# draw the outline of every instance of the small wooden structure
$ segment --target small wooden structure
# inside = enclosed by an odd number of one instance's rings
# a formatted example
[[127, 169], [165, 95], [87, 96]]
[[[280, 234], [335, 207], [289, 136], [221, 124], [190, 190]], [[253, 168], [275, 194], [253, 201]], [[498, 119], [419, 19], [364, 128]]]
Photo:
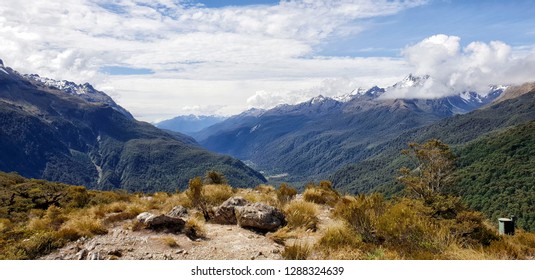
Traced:
[[515, 233], [515, 217], [513, 216], [510, 218], [500, 218], [498, 219], [499, 225], [499, 234], [502, 235], [506, 234], [509, 235], [514, 235]]

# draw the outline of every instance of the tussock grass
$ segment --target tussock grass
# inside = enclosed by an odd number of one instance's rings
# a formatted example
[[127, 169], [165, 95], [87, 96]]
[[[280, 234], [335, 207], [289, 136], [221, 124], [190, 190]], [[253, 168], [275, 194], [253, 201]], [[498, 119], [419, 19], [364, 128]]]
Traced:
[[209, 206], [218, 206], [225, 201], [234, 195], [233, 188], [228, 185], [205, 185], [202, 189], [202, 196], [205, 202]]
[[95, 235], [106, 234], [107, 230], [100, 220], [92, 217], [78, 215], [70, 219], [63, 225], [61, 229], [72, 232], [76, 232], [79, 236], [83, 236], [90, 237]]
[[277, 196], [273, 193], [265, 193], [253, 190], [241, 189], [236, 191], [236, 195], [242, 197], [248, 201], [252, 203], [261, 203], [269, 205], [275, 207], [280, 208], [280, 204], [276, 197]]
[[174, 237], [170, 236], [164, 236], [159, 238], [159, 240], [165, 245], [171, 248], [175, 248], [179, 247], [179, 245]]
[[293, 199], [297, 194], [297, 190], [294, 188], [285, 183], [282, 183], [279, 188], [276, 192], [277, 198], [282, 205], [286, 204], [287, 203]]
[[286, 260], [307, 260], [311, 254], [312, 252], [312, 248], [308, 245], [304, 244], [294, 243], [295, 244], [285, 246], [284, 250], [281, 255]]
[[350, 227], [347, 223], [338, 223], [340, 224], [333, 225], [327, 228], [322, 236], [319, 240], [317, 246], [321, 249], [338, 249], [346, 247], [359, 248], [362, 244], [362, 238], [354, 231]]
[[319, 185], [310, 184], [306, 186], [306, 190], [303, 194], [303, 200], [319, 204], [324, 204], [334, 206], [337, 202], [340, 197], [339, 193], [332, 188], [332, 184], [328, 181], [321, 181]]
[[275, 192], [275, 188], [273, 186], [269, 185], [267, 185], [261, 184], [254, 188], [254, 190], [259, 192], [261, 193], [270, 194]]
[[285, 206], [283, 210], [286, 216], [287, 223], [289, 228], [293, 229], [301, 227], [307, 229], [316, 230], [318, 222], [318, 210], [316, 204], [310, 202], [304, 201], [292, 201]]
[[205, 238], [206, 234], [205, 223], [203, 219], [195, 216], [193, 216], [187, 220], [184, 228], [184, 232], [190, 239]]

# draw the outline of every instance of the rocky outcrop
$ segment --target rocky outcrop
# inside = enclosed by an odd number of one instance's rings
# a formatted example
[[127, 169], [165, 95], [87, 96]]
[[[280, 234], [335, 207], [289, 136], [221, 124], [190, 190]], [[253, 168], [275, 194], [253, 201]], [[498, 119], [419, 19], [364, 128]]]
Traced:
[[285, 215], [281, 211], [274, 207], [267, 205], [259, 203], [252, 204], [248, 204], [244, 206], [234, 208], [238, 225], [245, 228], [249, 228], [260, 231], [275, 231], [286, 224]]
[[141, 223], [146, 228], [154, 230], [160, 230], [172, 232], [181, 232], [185, 225], [185, 221], [180, 218], [172, 217], [165, 215], [158, 215], [147, 212], [143, 212], [136, 217], [137, 221]]
[[235, 208], [247, 205], [250, 202], [241, 197], [231, 197], [224, 202], [218, 207], [213, 207], [213, 213], [212, 222], [219, 224], [237, 224], [237, 221], [235, 212]]
[[181, 206], [175, 206], [172, 210], [167, 213], [167, 216], [175, 218], [180, 218], [184, 219], [188, 217], [188, 211], [185, 207]]

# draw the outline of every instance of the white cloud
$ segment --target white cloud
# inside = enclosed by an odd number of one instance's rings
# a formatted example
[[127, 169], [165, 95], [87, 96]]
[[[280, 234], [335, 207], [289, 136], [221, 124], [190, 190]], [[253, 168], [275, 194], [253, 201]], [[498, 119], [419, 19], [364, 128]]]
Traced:
[[[57, 79], [68, 79], [79, 83], [90, 82], [101, 88], [109, 88], [119, 103], [144, 120], [157, 119], [159, 115], [177, 114], [190, 111], [181, 108], [198, 105], [203, 109], [218, 104], [225, 113], [237, 113], [248, 106], [246, 100], [257, 92], [292, 92], [317, 86], [323, 80], [336, 77], [376, 76], [379, 72], [384, 79], [399, 76], [403, 69], [383, 71], [404, 64], [394, 59], [379, 59], [368, 61], [345, 57], [333, 58], [316, 56], [314, 50], [323, 40], [359, 32], [365, 28], [358, 20], [393, 14], [426, 2], [418, 0], [397, 1], [347, 0], [325, 1], [293, 0], [270, 6], [264, 5], [220, 8], [216, 9], [186, 5], [185, 1], [159, 0], [154, 1], [128, 0], [105, 1], [101, 0], [34, 1], [2, 0], [0, 4], [0, 56], [7, 65], [26, 73], [35, 73]], [[156, 74], [140, 77], [107, 76], [99, 71], [103, 66], [119, 66], [152, 69]], [[163, 80], [176, 80], [172, 91]], [[160, 101], [150, 99], [159, 91]], [[186, 84], [187, 91], [179, 87]]]
[[471, 91], [484, 92], [488, 90], [489, 85], [502, 84], [516, 84], [531, 81], [535, 78], [535, 48], [531, 47], [531, 51], [514, 52], [512, 47], [500, 41], [492, 41], [488, 43], [480, 42], [472, 42], [463, 48], [461, 44], [461, 38], [440, 34], [429, 37], [414, 45], [405, 48], [402, 53], [409, 63], [414, 69], [414, 73], [418, 75], [430, 75], [432, 79], [427, 80], [421, 88], [391, 90], [384, 96], [388, 98], [436, 98], [446, 96], [465, 91]]

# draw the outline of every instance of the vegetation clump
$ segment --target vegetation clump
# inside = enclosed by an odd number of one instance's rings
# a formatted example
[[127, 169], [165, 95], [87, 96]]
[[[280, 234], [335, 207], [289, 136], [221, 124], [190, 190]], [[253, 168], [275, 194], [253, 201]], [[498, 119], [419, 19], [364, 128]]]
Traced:
[[301, 227], [305, 229], [316, 230], [318, 222], [318, 214], [317, 205], [313, 203], [304, 201], [293, 201], [284, 206], [284, 210], [288, 227], [295, 229]]
[[337, 191], [333, 189], [331, 182], [324, 180], [319, 183], [319, 185], [314, 185], [313, 183], [309, 183], [305, 188], [306, 188], [303, 194], [303, 200], [319, 204], [326, 204], [332, 206], [334, 206], [340, 197], [340, 195]]

